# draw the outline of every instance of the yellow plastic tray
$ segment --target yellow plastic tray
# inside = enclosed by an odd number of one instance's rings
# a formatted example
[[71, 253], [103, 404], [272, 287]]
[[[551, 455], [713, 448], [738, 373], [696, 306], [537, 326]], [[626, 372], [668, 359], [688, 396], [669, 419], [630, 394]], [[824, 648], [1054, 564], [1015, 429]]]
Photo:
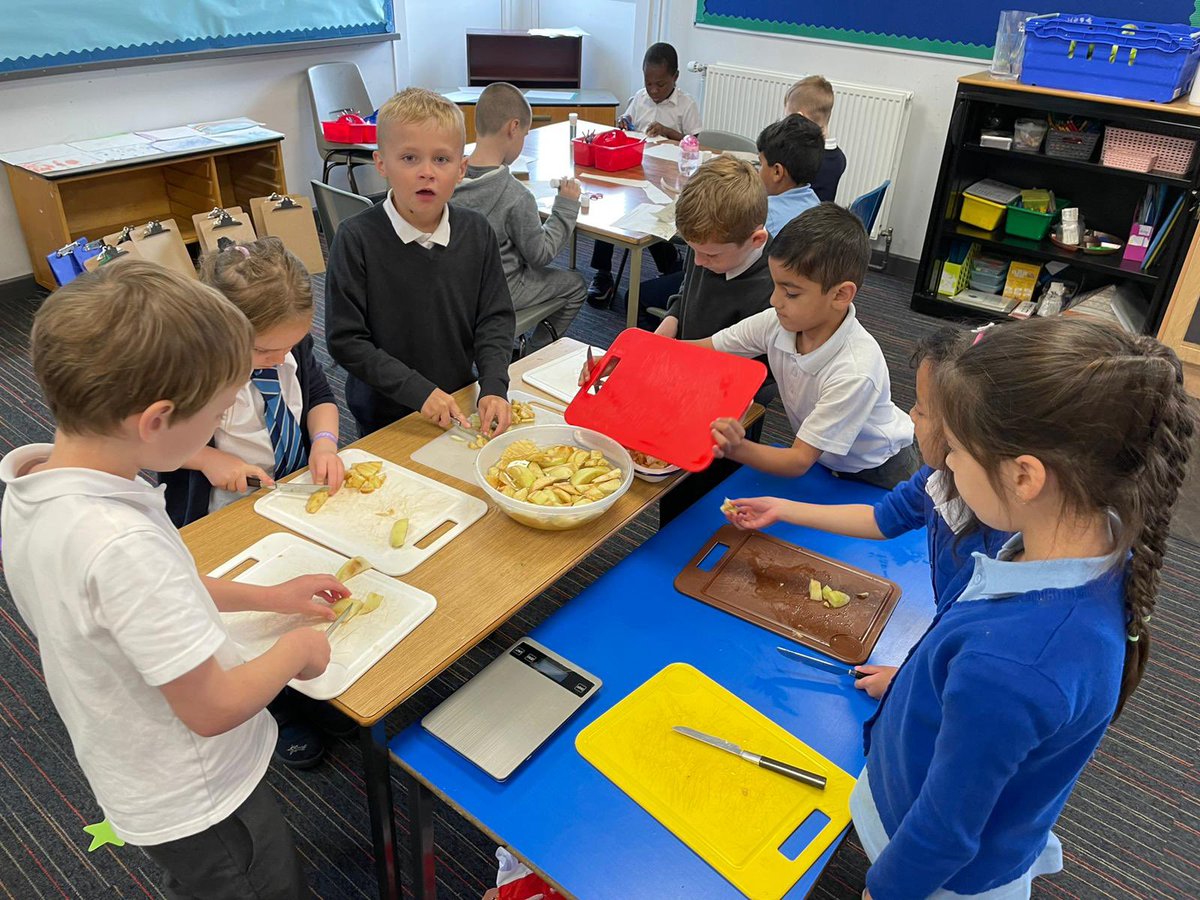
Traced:
[[[655, 675], [577, 735], [576, 747], [580, 754], [747, 896], [763, 900], [781, 898], [850, 823], [848, 801], [855, 779], [696, 669], [684, 664], [672, 664]], [[674, 732], [673, 725], [684, 725], [739, 744], [744, 748], [824, 775], [829, 781], [822, 792]], [[788, 859], [779, 848], [815, 809], [831, 819], [796, 859]]]

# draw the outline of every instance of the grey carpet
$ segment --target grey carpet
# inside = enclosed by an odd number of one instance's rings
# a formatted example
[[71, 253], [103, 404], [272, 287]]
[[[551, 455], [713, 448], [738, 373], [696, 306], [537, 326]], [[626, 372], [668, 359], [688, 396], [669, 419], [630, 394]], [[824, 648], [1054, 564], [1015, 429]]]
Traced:
[[[1109, 734], [1072, 797], [1057, 829], [1066, 849], [1066, 870], [1052, 879], [1039, 879], [1034, 894], [1041, 898], [1179, 898], [1200, 896], [1200, 818], [1197, 807], [1198, 696], [1200, 692], [1200, 645], [1197, 641], [1195, 603], [1200, 586], [1200, 548], [1175, 538], [1168, 554], [1155, 631], [1155, 653], [1142, 689]], [[137, 849], [105, 847], [89, 855], [82, 826], [102, 817], [72, 755], [68, 738], [47, 697], [34, 642], [16, 613], [6, 587], [0, 585], [0, 897], [161, 897], [152, 865]], [[375, 884], [358, 749], [351, 741], [335, 741], [325, 764], [304, 774], [272, 766], [268, 779], [296, 832], [318, 896], [332, 899], [374, 897]], [[658, 518], [652, 509], [577, 567], [386, 720], [390, 734], [410, 724], [472, 676], [507, 645], [545, 619], [653, 533]], [[40, 297], [0, 307], [0, 453], [27, 442], [50, 440], [53, 425], [32, 379], [28, 355], [28, 330]], [[913, 377], [907, 361], [917, 338], [942, 324], [908, 310], [909, 284], [902, 279], [871, 273], [858, 305], [860, 319], [880, 342], [891, 366], [894, 399], [905, 409], [913, 402]], [[494, 883], [493, 845], [455, 812], [439, 803], [436, 813], [439, 894], [473, 900]], [[860, 896], [867, 860], [853, 837], [844, 844], [811, 896], [844, 900]], [[604, 346], [622, 329], [622, 311], [585, 308], [568, 334]], [[787, 425], [776, 402], [768, 411], [765, 433], [768, 440], [787, 441]], [[394, 779], [399, 827], [406, 828], [403, 787]], [[322, 316], [318, 313], [317, 344], [324, 361]], [[579, 259], [589, 259], [590, 242], [580, 239]], [[352, 420], [343, 409], [343, 428], [350, 432]], [[340, 372], [329, 370], [340, 391]]]

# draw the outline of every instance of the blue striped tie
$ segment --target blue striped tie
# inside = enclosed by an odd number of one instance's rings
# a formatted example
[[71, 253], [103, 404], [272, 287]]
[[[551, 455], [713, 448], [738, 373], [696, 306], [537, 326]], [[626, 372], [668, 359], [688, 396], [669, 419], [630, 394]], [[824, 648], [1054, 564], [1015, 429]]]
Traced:
[[307, 461], [307, 455], [302, 442], [302, 436], [299, 424], [282, 398], [278, 372], [276, 368], [264, 368], [252, 370], [252, 382], [262, 395], [264, 401], [266, 425], [274, 452], [275, 460], [274, 478], [282, 478], [305, 465]]

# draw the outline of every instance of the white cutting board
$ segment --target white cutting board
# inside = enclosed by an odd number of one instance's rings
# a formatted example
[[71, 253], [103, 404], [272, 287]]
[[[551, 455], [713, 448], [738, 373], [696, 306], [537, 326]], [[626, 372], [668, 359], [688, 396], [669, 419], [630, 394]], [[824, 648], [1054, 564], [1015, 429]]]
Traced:
[[[581, 347], [576, 351], [537, 367], [523, 374], [522, 381], [567, 403], [573, 400], [579, 389], [579, 376], [585, 365], [587, 356], [587, 347]], [[598, 361], [602, 358], [606, 350], [593, 347], [593, 357]]]
[[[477, 485], [475, 461], [479, 451], [469, 448], [466, 438], [455, 431], [443, 433], [428, 442], [410, 456], [413, 461], [437, 470], [472, 485]], [[540, 397], [520, 391], [509, 391], [509, 399], [532, 404], [536, 417], [534, 422], [523, 425], [514, 425], [510, 430], [517, 431], [530, 425], [564, 424], [563, 409]]]
[[[434, 611], [437, 602], [432, 595], [371, 569], [348, 580], [346, 586], [359, 598], [374, 590], [385, 598], [370, 615], [353, 618], [336, 632], [332, 642], [330, 665], [320, 677], [305, 681], [293, 680], [289, 685], [314, 699], [323, 700], [339, 696]], [[218, 578], [251, 560], [258, 561], [232, 580], [242, 583], [269, 586], [306, 574], [335, 573], [348, 558], [289, 533], [270, 534], [208, 574]], [[262, 654], [283, 634], [303, 625], [325, 629], [329, 623], [298, 615], [284, 615], [262, 612], [222, 613], [229, 635], [247, 660]]]
[[[344, 449], [339, 454], [348, 469], [354, 463], [380, 460], [387, 478], [382, 487], [372, 493], [364, 494], [343, 488], [314, 515], [305, 511], [306, 496], [272, 491], [259, 498], [253, 507], [258, 514], [349, 556], [360, 555], [368, 559], [374, 568], [387, 575], [398, 576], [407, 574], [456, 537], [487, 512], [487, 502], [359, 449]], [[396, 519], [407, 517], [410, 521], [405, 544], [401, 549], [390, 547], [390, 531]], [[424, 537], [451, 520], [454, 526], [424, 548], [416, 546]], [[306, 471], [292, 483], [311, 483], [311, 472]]]

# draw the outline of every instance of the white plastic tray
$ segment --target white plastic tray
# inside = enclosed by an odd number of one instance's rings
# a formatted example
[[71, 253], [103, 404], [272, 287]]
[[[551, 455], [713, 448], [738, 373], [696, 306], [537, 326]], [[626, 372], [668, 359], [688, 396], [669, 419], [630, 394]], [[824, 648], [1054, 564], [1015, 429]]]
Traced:
[[[306, 496], [271, 492], [259, 498], [254, 505], [256, 513], [348, 556], [364, 555], [379, 572], [394, 576], [407, 574], [460, 534], [488, 511], [486, 502], [391, 462], [357, 449], [347, 449], [338, 453], [348, 468], [355, 463], [380, 460], [388, 477], [381, 488], [369, 494], [343, 489], [329, 499], [316, 514], [306, 513]], [[392, 548], [389, 542], [391, 527], [397, 518], [409, 518], [409, 527], [404, 548]], [[425, 548], [419, 548], [417, 543], [448, 521], [455, 524]], [[293, 481], [311, 484], [311, 472], [305, 472]]]
[[[373, 590], [385, 597], [377, 610], [366, 616], [352, 619], [334, 634], [330, 665], [321, 676], [307, 681], [292, 680], [291, 687], [315, 699], [324, 700], [340, 695], [436, 609], [436, 599], [428, 593], [372, 570], [349, 579], [347, 587], [360, 597]], [[269, 586], [306, 574], [335, 573], [347, 558], [289, 533], [270, 534], [208, 574], [218, 578], [253, 559], [258, 562], [234, 578], [236, 582]], [[307, 624], [324, 630], [330, 624], [302, 616], [255, 612], [221, 614], [232, 640], [248, 660], [264, 653], [282, 634]]]
[[[544, 364], [523, 374], [522, 381], [568, 404], [573, 400], [579, 389], [578, 380], [586, 361], [587, 348], [583, 347], [574, 352]], [[593, 355], [597, 361], [602, 358], [606, 351], [601, 348], [592, 347]]]
[[[446, 432], [429, 441], [410, 456], [413, 461], [437, 470], [472, 485], [477, 485], [475, 462], [478, 451], [470, 448], [466, 439], [456, 440], [460, 435], [456, 432]], [[509, 399], [532, 404], [536, 415], [535, 422], [518, 426], [514, 425], [510, 430], [517, 431], [530, 425], [564, 424], [563, 409], [540, 397], [520, 391], [509, 391]]]

